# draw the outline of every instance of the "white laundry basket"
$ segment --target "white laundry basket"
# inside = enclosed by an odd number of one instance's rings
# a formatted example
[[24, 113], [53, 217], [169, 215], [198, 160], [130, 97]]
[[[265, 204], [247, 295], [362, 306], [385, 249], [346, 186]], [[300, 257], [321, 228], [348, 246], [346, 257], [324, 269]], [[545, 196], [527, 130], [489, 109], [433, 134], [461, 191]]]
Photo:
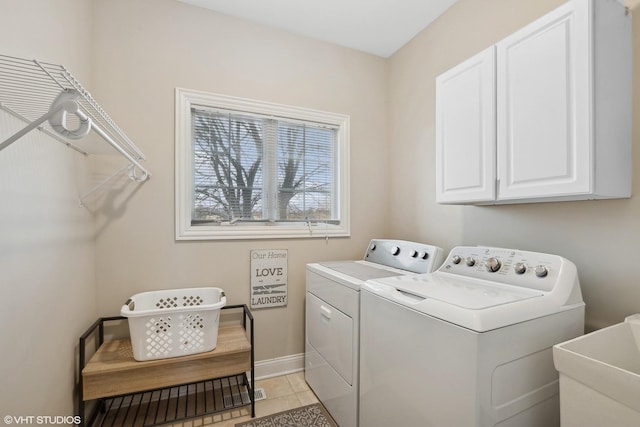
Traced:
[[128, 318], [133, 354], [134, 358], [139, 361], [176, 357], [210, 351], [216, 347], [217, 342], [220, 310], [227, 303], [223, 289], [212, 287], [202, 287], [145, 292], [133, 295], [122, 307], [121, 315]]

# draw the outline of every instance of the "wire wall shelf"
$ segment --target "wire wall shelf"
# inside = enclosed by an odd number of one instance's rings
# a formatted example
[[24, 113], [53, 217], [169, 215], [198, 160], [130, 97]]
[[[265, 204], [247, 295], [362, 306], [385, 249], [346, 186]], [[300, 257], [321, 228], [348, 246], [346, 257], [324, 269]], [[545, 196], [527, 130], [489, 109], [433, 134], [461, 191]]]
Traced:
[[85, 155], [89, 155], [86, 149], [82, 149], [75, 141], [86, 137], [92, 132], [98, 135], [117, 152], [129, 161], [128, 174], [131, 179], [137, 181], [144, 181], [151, 175], [140, 162], [145, 159], [144, 155], [100, 106], [91, 95], [64, 66], [32, 60], [0, 55], [0, 109], [28, 125], [0, 143], [0, 152], [34, 129], [38, 129], [56, 140]]

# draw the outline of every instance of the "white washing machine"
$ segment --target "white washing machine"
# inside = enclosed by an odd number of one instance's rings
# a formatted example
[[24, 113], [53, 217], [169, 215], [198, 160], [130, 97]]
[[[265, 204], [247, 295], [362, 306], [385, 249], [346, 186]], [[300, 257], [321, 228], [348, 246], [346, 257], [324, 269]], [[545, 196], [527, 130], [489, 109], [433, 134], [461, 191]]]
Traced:
[[434, 273], [402, 277], [374, 279], [364, 284], [361, 293], [360, 384], [360, 424], [367, 427], [412, 426], [449, 427], [455, 426], [474, 427], [543, 427], [559, 426], [558, 374], [553, 365], [552, 346], [584, 333], [584, 306], [575, 265], [562, 257], [526, 251], [485, 247], [457, 247], [452, 250], [443, 265]]
[[369, 245], [362, 261], [339, 261], [308, 264], [306, 271], [305, 379], [340, 427], [354, 427], [358, 425], [359, 343], [360, 287], [368, 279], [431, 272], [441, 264], [444, 258], [443, 249], [434, 246], [405, 241], [373, 239]]

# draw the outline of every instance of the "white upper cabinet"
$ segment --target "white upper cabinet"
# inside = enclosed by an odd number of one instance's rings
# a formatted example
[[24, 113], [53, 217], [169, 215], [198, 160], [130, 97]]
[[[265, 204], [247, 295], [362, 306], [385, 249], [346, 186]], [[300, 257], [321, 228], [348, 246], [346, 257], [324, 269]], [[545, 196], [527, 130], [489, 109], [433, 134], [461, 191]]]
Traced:
[[[470, 69], [476, 56], [438, 77], [436, 84], [437, 201], [441, 203], [511, 203], [629, 197], [631, 193], [631, 22], [623, 5], [615, 0], [572, 0], [501, 41], [495, 47], [495, 103], [478, 102], [488, 83], [478, 81], [479, 87], [457, 85], [457, 91], [446, 89], [447, 81], [455, 81], [455, 69]], [[460, 191], [460, 187], [472, 188], [479, 183], [477, 170], [484, 170], [482, 186], [495, 188], [495, 194], [486, 193], [481, 197]], [[495, 131], [493, 141], [486, 141], [488, 122], [479, 123], [479, 117], [495, 117]], [[490, 149], [478, 150], [479, 141], [495, 148], [495, 158], [483, 158]], [[473, 111], [478, 105], [492, 110], [488, 112]]]
[[504, 199], [545, 197], [566, 194], [585, 194], [591, 192], [592, 149], [590, 123], [590, 64], [589, 21], [586, 2], [570, 2], [497, 44], [498, 57], [497, 64], [498, 124], [498, 156], [499, 197]]
[[437, 77], [436, 82], [436, 161], [438, 166], [436, 180], [437, 202], [478, 202], [495, 200], [495, 158], [496, 154], [495, 141], [496, 136], [495, 129], [495, 49], [493, 46]]

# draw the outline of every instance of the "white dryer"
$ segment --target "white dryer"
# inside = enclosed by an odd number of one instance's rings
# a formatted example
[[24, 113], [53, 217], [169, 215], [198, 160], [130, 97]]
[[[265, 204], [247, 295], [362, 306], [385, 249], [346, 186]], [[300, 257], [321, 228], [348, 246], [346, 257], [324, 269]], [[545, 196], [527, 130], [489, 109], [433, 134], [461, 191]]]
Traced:
[[559, 426], [558, 374], [553, 365], [552, 346], [584, 333], [584, 306], [575, 265], [562, 257], [526, 251], [485, 247], [457, 247], [452, 250], [443, 265], [433, 273], [403, 277], [374, 279], [364, 284], [361, 293], [360, 408], [360, 424], [367, 427], [409, 426], [522, 427]]
[[338, 261], [308, 264], [306, 270], [305, 379], [340, 427], [358, 427], [359, 344], [360, 288], [367, 279], [431, 272], [441, 264], [445, 254], [441, 248], [419, 243], [396, 240], [373, 239], [368, 247], [363, 260], [353, 261]]

